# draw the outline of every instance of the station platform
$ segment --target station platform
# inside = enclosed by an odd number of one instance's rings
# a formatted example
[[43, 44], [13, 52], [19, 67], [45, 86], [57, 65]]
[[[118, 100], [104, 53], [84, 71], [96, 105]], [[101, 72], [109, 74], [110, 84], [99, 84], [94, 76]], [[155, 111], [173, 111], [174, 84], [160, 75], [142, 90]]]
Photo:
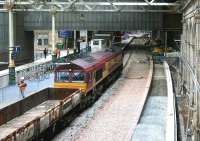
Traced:
[[176, 141], [177, 139], [177, 128], [176, 118], [175, 97], [173, 91], [171, 77], [169, 68], [168, 64], [165, 62], [162, 64], [155, 64], [155, 69], [152, 82], [151, 90], [150, 90], [148, 99], [145, 105], [143, 113], [137, 126], [132, 137], [131, 141], [142, 141], [140, 140], [149, 141]]
[[[45, 64], [43, 63], [51, 62], [52, 60], [52, 55], [48, 55], [45, 59], [44, 57], [34, 61], [35, 62], [33, 62], [26, 64], [18, 66], [15, 68], [16, 72], [24, 69], [29, 68], [34, 65]], [[9, 72], [9, 70], [7, 69], [0, 71], [0, 78], [4, 76], [7, 76]], [[63, 57], [67, 55], [67, 51], [65, 50], [61, 50], [60, 53], [60, 57]], [[70, 53], [71, 54], [74, 52], [71, 50]], [[4, 87], [3, 86], [2, 84], [0, 88]], [[1, 85], [1, 80], [0, 83]]]
[[136, 128], [132, 137], [132, 141], [142, 141], [140, 140], [149, 141], [163, 141], [165, 140], [166, 132], [166, 124], [167, 110], [167, 100], [168, 102], [167, 93], [167, 83], [165, 74], [163, 64], [155, 64], [154, 67], [154, 74], [153, 76], [151, 89], [149, 92], [149, 96], [145, 105], [144, 108], [143, 112]]
[[[20, 92], [17, 84], [15, 85], [11, 85], [0, 89], [0, 108], [2, 108], [10, 104], [19, 100], [23, 99], [23, 98]], [[28, 84], [27, 85], [24, 95], [26, 97], [32, 94], [36, 91], [41, 90], [48, 87], [52, 86], [54, 81], [54, 76], [52, 72], [51, 74], [50, 74], [42, 80], [26, 80], [24, 81]]]
[[[23, 98], [20, 92], [17, 84], [15, 85], [8, 85], [8, 82], [2, 82], [2, 79], [3, 81], [6, 76], [7, 78], [6, 80], [8, 80], [8, 70], [7, 68], [6, 70], [0, 71], [0, 87], [0, 108], [1, 108], [19, 100], [20, 100]], [[25, 97], [29, 96], [30, 95], [36, 91], [52, 86], [54, 81], [54, 77], [53, 73], [48, 73], [50, 74], [46, 74], [42, 79], [29, 80], [25, 80], [25, 81], [27, 84], [27, 86], [25, 92]], [[29, 68], [34, 65], [38, 65], [47, 63], [52, 61], [52, 57], [53, 56], [49, 55], [45, 58], [47, 59], [43, 58], [39, 59], [31, 63], [23, 65], [16, 67], [16, 71], [24, 70], [25, 69]], [[67, 55], [67, 51], [66, 50], [62, 50], [61, 52], [61, 56], [59, 57], [63, 57]], [[69, 52], [72, 53], [72, 52], [73, 51]]]

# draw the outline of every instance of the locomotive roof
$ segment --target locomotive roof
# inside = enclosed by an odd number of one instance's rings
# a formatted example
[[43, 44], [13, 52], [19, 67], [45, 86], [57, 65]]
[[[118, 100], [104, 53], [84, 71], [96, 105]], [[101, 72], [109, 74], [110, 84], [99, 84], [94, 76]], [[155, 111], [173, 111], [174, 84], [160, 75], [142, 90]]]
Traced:
[[75, 60], [70, 63], [72, 63], [80, 67], [86, 71], [88, 71], [94, 68], [95, 67], [97, 67], [107, 61], [111, 58], [113, 58], [116, 54], [116, 52], [111, 52], [105, 51], [107, 52], [103, 51], [98, 51], [100, 52], [91, 53], [88, 57], [84, 58], [80, 58]]

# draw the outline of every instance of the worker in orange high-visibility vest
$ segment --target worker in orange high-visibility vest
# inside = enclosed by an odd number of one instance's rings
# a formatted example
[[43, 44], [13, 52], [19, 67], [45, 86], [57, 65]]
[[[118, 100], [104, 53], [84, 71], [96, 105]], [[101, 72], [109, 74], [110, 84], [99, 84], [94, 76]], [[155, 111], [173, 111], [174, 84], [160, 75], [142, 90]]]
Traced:
[[20, 92], [23, 98], [25, 97], [24, 94], [25, 88], [26, 90], [27, 85], [24, 81], [24, 77], [21, 77], [19, 82], [18, 85]]

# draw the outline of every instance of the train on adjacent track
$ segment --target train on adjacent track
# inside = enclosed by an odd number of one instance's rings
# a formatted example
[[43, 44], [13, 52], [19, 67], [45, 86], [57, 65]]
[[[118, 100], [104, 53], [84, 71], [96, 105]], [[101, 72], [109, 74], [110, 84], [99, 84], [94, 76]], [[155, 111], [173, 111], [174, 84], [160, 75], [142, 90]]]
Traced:
[[31, 95], [17, 102], [0, 109], [0, 141], [15, 141], [38, 140], [49, 140], [58, 131], [62, 128], [69, 124], [69, 121], [73, 119], [74, 113], [81, 111], [93, 103], [111, 83], [119, 77], [123, 69], [123, 51], [118, 47], [106, 49], [105, 51], [101, 51], [89, 54], [88, 56], [83, 58], [79, 58], [69, 62], [63, 63], [56, 63], [54, 74], [55, 79], [53, 88], [47, 88]]

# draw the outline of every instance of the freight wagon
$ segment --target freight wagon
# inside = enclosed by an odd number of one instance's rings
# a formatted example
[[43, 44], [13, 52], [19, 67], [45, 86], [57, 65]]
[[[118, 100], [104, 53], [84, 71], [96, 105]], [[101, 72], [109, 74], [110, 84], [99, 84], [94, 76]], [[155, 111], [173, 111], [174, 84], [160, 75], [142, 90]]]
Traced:
[[61, 89], [51, 88], [47, 88], [40, 91], [13, 104], [3, 108], [0, 111], [0, 141], [16, 141], [37, 140], [43, 133], [44, 137], [53, 134], [54, 130], [60, 119], [79, 104], [81, 99], [81, 91], [74, 89]]

